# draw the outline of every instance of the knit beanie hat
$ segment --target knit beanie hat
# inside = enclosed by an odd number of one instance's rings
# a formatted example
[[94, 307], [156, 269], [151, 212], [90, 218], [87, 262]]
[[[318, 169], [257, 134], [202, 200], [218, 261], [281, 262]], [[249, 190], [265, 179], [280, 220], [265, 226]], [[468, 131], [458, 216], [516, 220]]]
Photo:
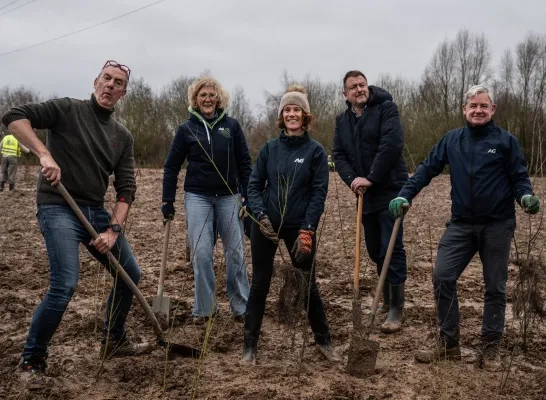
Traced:
[[303, 86], [299, 85], [290, 85], [285, 93], [281, 99], [278, 110], [278, 116], [281, 117], [283, 110], [286, 105], [296, 105], [300, 107], [305, 113], [310, 114], [310, 108], [308, 100], [307, 95]]

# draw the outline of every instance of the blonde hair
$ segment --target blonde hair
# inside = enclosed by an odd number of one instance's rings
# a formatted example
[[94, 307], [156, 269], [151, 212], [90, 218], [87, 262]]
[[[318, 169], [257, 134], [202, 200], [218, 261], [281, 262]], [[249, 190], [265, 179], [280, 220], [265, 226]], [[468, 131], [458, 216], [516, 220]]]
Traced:
[[200, 91], [203, 87], [212, 87], [217, 95], [217, 100], [216, 109], [222, 108], [223, 109], [227, 108], [229, 101], [229, 94], [224, 88], [216, 79], [211, 76], [202, 76], [191, 84], [188, 89], [188, 102], [193, 110], [198, 110], [197, 96]]
[[[302, 85], [296, 84], [291, 84], [286, 90], [285, 94], [281, 100], [280, 104], [279, 109], [278, 117], [276, 123], [277, 127], [284, 130], [286, 127], [284, 123], [284, 119], [282, 113], [284, 107], [283, 103], [290, 104], [294, 104], [298, 105], [302, 108], [303, 116], [303, 120], [302, 127], [305, 131], [309, 131], [313, 118], [312, 114], [310, 112], [306, 112], [305, 108], [309, 109], [306, 90]], [[296, 92], [305, 95], [303, 98], [301, 95], [291, 96], [288, 94], [291, 92]], [[303, 99], [305, 104], [302, 103]]]

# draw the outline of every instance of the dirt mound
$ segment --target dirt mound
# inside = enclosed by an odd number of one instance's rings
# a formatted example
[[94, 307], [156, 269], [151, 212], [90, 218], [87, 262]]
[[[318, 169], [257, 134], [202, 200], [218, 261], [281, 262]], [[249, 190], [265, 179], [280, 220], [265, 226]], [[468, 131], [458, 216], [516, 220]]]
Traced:
[[[405, 221], [405, 241], [409, 265], [404, 330], [392, 335], [383, 335], [378, 328], [383, 316], [378, 316], [371, 338], [381, 344], [374, 375], [362, 380], [350, 376], [345, 369], [352, 332], [351, 318], [355, 201], [349, 190], [332, 174], [323, 234], [317, 256], [316, 273], [336, 347], [345, 359], [342, 365], [333, 365], [324, 360], [317, 350], [311, 334], [300, 365], [300, 351], [304, 338], [302, 325], [292, 331], [279, 323], [277, 304], [282, 281], [280, 276], [274, 276], [267, 304], [256, 366], [240, 365], [243, 327], [232, 319], [225, 289], [225, 262], [220, 242], [215, 252], [220, 313], [207, 333], [204, 326], [194, 326], [191, 316], [193, 300], [193, 272], [185, 259], [186, 234], [183, 195], [176, 205], [177, 213], [172, 225], [165, 292], [172, 300], [170, 314], [175, 317], [170, 329], [171, 340], [206, 349], [205, 356], [200, 360], [176, 358], [166, 361], [164, 351], [159, 348], [150, 354], [131, 358], [113, 358], [102, 363], [97, 354], [111, 277], [82, 249], [80, 282], [59, 329], [51, 342], [48, 377], [36, 387], [20, 381], [16, 369], [32, 314], [47, 288], [49, 278], [46, 254], [35, 216], [35, 181], [37, 167], [22, 170], [16, 192], [0, 192], [0, 316], [0, 399], [7, 399], [280, 399], [420, 399], [544, 399], [546, 372], [546, 331], [543, 323], [529, 333], [526, 353], [519, 346], [519, 325], [513, 318], [509, 299], [506, 342], [502, 353], [505, 360], [512, 359], [508, 380], [503, 389], [499, 390], [505, 372], [477, 369], [474, 364], [480, 336], [483, 295], [483, 279], [479, 259], [474, 259], [459, 280], [463, 361], [422, 365], [414, 362], [414, 352], [433, 342], [436, 322], [432, 294], [431, 273], [437, 245], [449, 216], [449, 177], [441, 176], [416, 199]], [[141, 169], [137, 179], [138, 187], [137, 200], [132, 208], [127, 234], [143, 272], [140, 286], [148, 301], [156, 294], [163, 241], [160, 205], [162, 171]], [[362, 320], [366, 321], [377, 279], [376, 267], [367, 259], [364, 243], [361, 250], [363, 257], [361, 284]], [[144, 313], [135, 301], [127, 323], [128, 332], [135, 341], [155, 341], [154, 335]], [[519, 214], [520, 221], [516, 238], [522, 249], [528, 220]], [[509, 294], [517, 276], [517, 267], [510, 266]], [[247, 268], [251, 271], [248, 240], [245, 244]], [[544, 247], [546, 240], [541, 234], [538, 247]], [[108, 207], [112, 207], [114, 196], [110, 190]], [[537, 180], [536, 192], [540, 193], [543, 182]], [[337, 179], [339, 198], [334, 187]]]

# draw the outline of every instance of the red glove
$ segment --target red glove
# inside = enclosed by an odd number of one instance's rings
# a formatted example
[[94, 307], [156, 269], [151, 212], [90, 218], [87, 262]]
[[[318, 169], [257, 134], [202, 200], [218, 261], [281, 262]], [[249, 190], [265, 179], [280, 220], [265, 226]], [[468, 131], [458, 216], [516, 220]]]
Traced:
[[312, 240], [315, 233], [311, 230], [300, 230], [298, 238], [294, 244], [292, 251], [295, 259], [298, 263], [302, 262], [310, 256], [312, 251]]

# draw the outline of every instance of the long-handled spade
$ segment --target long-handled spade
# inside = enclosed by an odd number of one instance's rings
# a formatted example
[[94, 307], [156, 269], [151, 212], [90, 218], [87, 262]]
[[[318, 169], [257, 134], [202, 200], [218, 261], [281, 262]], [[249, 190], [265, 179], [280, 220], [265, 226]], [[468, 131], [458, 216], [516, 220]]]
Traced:
[[349, 353], [347, 369], [350, 375], [360, 378], [368, 376], [374, 372], [378, 353], [380, 348], [379, 342], [369, 340], [369, 336], [373, 325], [381, 294], [389, 267], [398, 233], [402, 219], [402, 215], [396, 219], [391, 236], [379, 279], [377, 285], [374, 298], [372, 304], [367, 329], [363, 330], [360, 326], [354, 328], [349, 349]]
[[362, 224], [363, 202], [363, 196], [359, 194], [358, 199], [356, 226], [356, 232], [355, 255], [354, 275], [353, 290], [352, 316], [353, 326], [353, 330], [357, 331], [361, 329], [361, 310], [359, 296], [359, 284], [360, 262], [360, 252], [361, 232]]
[[[107, 254], [109, 262], [133, 293], [144, 310], [151, 323], [157, 338], [157, 344], [162, 347], [167, 349], [171, 353], [175, 353], [185, 357], [200, 358], [200, 350], [181, 344], [171, 343], [166, 340], [163, 332], [158, 321], [143, 295], [110, 251]], [[62, 183], [59, 183], [57, 187], [63, 197], [72, 209], [80, 221], [85, 227], [94, 240], [99, 236], [78, 207]]]
[[157, 317], [160, 325], [166, 328], [169, 324], [170, 298], [163, 295], [165, 275], [165, 270], [167, 258], [169, 238], [170, 234], [171, 219], [167, 219], [165, 223], [164, 239], [163, 244], [162, 258], [160, 270], [160, 276], [157, 295], [152, 298], [152, 310]]

